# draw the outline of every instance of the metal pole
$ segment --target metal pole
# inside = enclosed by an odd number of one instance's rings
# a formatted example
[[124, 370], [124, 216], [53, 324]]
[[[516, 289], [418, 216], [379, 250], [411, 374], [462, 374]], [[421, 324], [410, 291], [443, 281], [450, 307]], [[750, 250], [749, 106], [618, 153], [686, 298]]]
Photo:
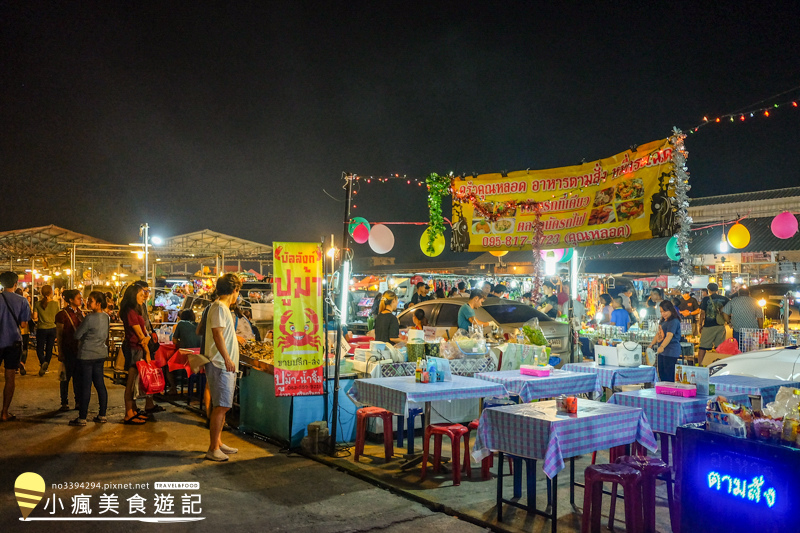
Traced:
[[145, 223], [143, 227], [144, 229], [144, 280], [147, 284], [148, 279], [149, 267], [148, 263], [149, 261], [149, 224]]
[[[323, 395], [324, 399], [323, 410], [323, 420], [328, 421], [328, 397], [329, 393], [328, 388], [329, 370], [328, 366], [329, 348], [328, 321], [329, 311], [327, 297], [329, 286], [325, 285], [323, 288], [323, 322], [325, 326], [323, 329], [325, 338], [324, 339], [323, 374]], [[322, 263], [323, 269], [323, 280], [327, 280], [327, 265], [324, 259], [324, 236], [321, 239], [321, 246], [323, 250], [323, 259]]]
[[[336, 456], [337, 429], [338, 415], [338, 399], [340, 376], [340, 352], [342, 339], [341, 320], [341, 315], [336, 322], [336, 341], [334, 357], [334, 386], [332, 412], [332, 426], [330, 429], [330, 441], [329, 452], [331, 456]], [[346, 259], [344, 255], [347, 251], [349, 235], [348, 231], [352, 194], [352, 175], [345, 176], [346, 181], [345, 188], [345, 205], [343, 221], [342, 254], [342, 274], [340, 280], [340, 290], [344, 291], [349, 290], [349, 279], [345, 279], [344, 265], [346, 264]], [[341, 309], [340, 313], [347, 313], [347, 309]]]
[[791, 336], [789, 332], [789, 324], [790, 306], [789, 302], [792, 295], [791, 292], [787, 292], [784, 296], [783, 301], [783, 312], [784, 342], [784, 346], [791, 346]]
[[77, 245], [73, 244], [70, 263], [71, 264], [70, 273], [71, 271], [70, 278], [70, 288], [73, 289], [75, 288], [75, 271], [77, 267], [76, 254], [76, 246]]

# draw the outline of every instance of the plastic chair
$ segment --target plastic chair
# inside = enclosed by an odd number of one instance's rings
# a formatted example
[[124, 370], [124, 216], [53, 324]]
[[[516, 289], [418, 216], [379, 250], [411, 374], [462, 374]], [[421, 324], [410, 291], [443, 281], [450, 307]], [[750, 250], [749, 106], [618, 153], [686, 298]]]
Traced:
[[[462, 470], [466, 473], [467, 477], [471, 477], [470, 439], [472, 430], [477, 430], [479, 426], [479, 420], [476, 419], [468, 424], [467, 429], [464, 439], [464, 458]], [[493, 465], [493, 454], [490, 454], [481, 461], [481, 478], [485, 481], [491, 478], [490, 469]]]
[[[671, 469], [665, 462], [658, 458], [641, 456], [624, 456], [617, 458], [616, 463], [628, 466], [642, 472], [641, 488], [644, 516], [643, 529], [645, 533], [655, 533], [655, 510], [656, 482], [659, 476], [666, 475], [668, 505], [671, 523], [676, 523], [674, 514], [673, 485]], [[613, 523], [616, 498], [616, 482], [612, 486], [611, 520], [609, 525], [610, 529]]]
[[[640, 486], [642, 474], [636, 469], [622, 464], [605, 464], [601, 465], [590, 465], [585, 470], [584, 502], [581, 533], [601, 533], [601, 511], [604, 481], [622, 485], [625, 496], [625, 512], [626, 530], [636, 532], [641, 531], [641, 508], [639, 500]], [[610, 511], [609, 528], [613, 530], [614, 512], [614, 500], [612, 500], [612, 507]]]
[[357, 421], [355, 450], [354, 453], [354, 460], [358, 462], [359, 456], [363, 454], [366, 436], [366, 422], [367, 418], [381, 418], [384, 425], [384, 437], [385, 459], [388, 462], [392, 457], [394, 452], [393, 445], [393, 438], [391, 430], [393, 413], [384, 409], [377, 407], [365, 407], [358, 410], [356, 414]]
[[423, 454], [421, 476], [421, 480], [425, 481], [427, 470], [427, 466], [429, 454], [429, 447], [430, 437], [434, 436], [434, 456], [433, 467], [434, 473], [439, 473], [441, 465], [441, 453], [442, 437], [447, 436], [451, 439], [453, 483], [454, 486], [459, 486], [461, 479], [460, 440], [469, 431], [465, 426], [458, 424], [451, 424], [444, 423], [440, 424], [432, 424], [426, 427], [423, 448]]
[[397, 447], [402, 449], [404, 440], [404, 430], [403, 426], [407, 425], [405, 431], [408, 442], [407, 450], [408, 454], [413, 454], [414, 448], [415, 422], [415, 418], [423, 414], [423, 408], [409, 408], [407, 420], [403, 415], [397, 415]]

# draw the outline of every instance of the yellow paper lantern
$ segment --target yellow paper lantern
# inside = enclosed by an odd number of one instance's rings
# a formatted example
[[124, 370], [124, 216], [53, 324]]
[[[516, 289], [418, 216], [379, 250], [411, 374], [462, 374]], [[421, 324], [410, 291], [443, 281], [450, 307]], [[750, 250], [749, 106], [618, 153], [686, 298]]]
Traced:
[[440, 255], [443, 251], [445, 247], [446, 242], [444, 236], [440, 234], [436, 238], [433, 242], [434, 253], [430, 253], [428, 250], [429, 236], [430, 227], [423, 232], [423, 233], [420, 239], [420, 245], [421, 249], [426, 256], [433, 257]]
[[508, 255], [508, 251], [490, 251], [490, 254], [496, 257], [501, 257], [506, 255], [507, 253]]
[[745, 226], [740, 223], [736, 223], [729, 229], [727, 237], [729, 244], [736, 249], [741, 249], [747, 246], [751, 239], [749, 231]]

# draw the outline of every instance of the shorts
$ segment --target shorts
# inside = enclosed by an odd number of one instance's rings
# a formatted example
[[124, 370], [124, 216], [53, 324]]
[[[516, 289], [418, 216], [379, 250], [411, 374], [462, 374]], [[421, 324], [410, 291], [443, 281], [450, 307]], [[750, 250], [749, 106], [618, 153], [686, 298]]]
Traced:
[[136, 362], [144, 360], [144, 352], [143, 348], [139, 347], [131, 347], [129, 344], [125, 343], [122, 347], [125, 360], [125, 369], [129, 369], [136, 366]]
[[21, 361], [22, 353], [22, 342], [15, 342], [14, 344], [0, 349], [0, 360], [7, 371], [8, 370], [14, 370], [18, 369]]
[[232, 408], [237, 372], [229, 372], [218, 367], [212, 362], [205, 364], [205, 371], [211, 397], [211, 407], [221, 407]]
[[699, 344], [699, 348], [705, 350], [711, 350], [711, 349], [719, 346], [726, 339], [726, 329], [724, 325], [711, 326], [713, 327], [705, 326], [702, 330]]

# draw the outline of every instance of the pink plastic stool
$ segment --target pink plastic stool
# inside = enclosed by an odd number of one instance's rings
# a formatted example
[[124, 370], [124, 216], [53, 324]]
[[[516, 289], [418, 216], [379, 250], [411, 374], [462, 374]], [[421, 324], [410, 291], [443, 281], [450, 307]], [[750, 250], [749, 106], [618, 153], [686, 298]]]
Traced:
[[385, 459], [387, 462], [393, 457], [393, 436], [392, 429], [393, 413], [378, 407], [365, 407], [358, 410], [356, 414], [357, 421], [355, 450], [354, 453], [354, 460], [358, 462], [359, 456], [363, 454], [366, 436], [366, 419], [380, 417], [383, 422], [383, 428], [385, 455]]
[[430, 437], [434, 436], [434, 458], [433, 465], [434, 473], [439, 473], [441, 464], [441, 453], [442, 437], [447, 436], [451, 439], [453, 480], [454, 486], [459, 486], [461, 479], [460, 439], [470, 431], [464, 425], [443, 423], [441, 424], [432, 424], [426, 427], [424, 436], [423, 453], [421, 480], [425, 480], [428, 462]]
[[[621, 464], [605, 464], [601, 465], [590, 465], [585, 471], [584, 503], [581, 533], [601, 533], [601, 512], [603, 489], [603, 482], [609, 482], [622, 485], [625, 496], [626, 531], [641, 532], [641, 507], [639, 499], [641, 479], [641, 474], [637, 469]], [[614, 510], [612, 506], [609, 522], [609, 528], [613, 529]]]

